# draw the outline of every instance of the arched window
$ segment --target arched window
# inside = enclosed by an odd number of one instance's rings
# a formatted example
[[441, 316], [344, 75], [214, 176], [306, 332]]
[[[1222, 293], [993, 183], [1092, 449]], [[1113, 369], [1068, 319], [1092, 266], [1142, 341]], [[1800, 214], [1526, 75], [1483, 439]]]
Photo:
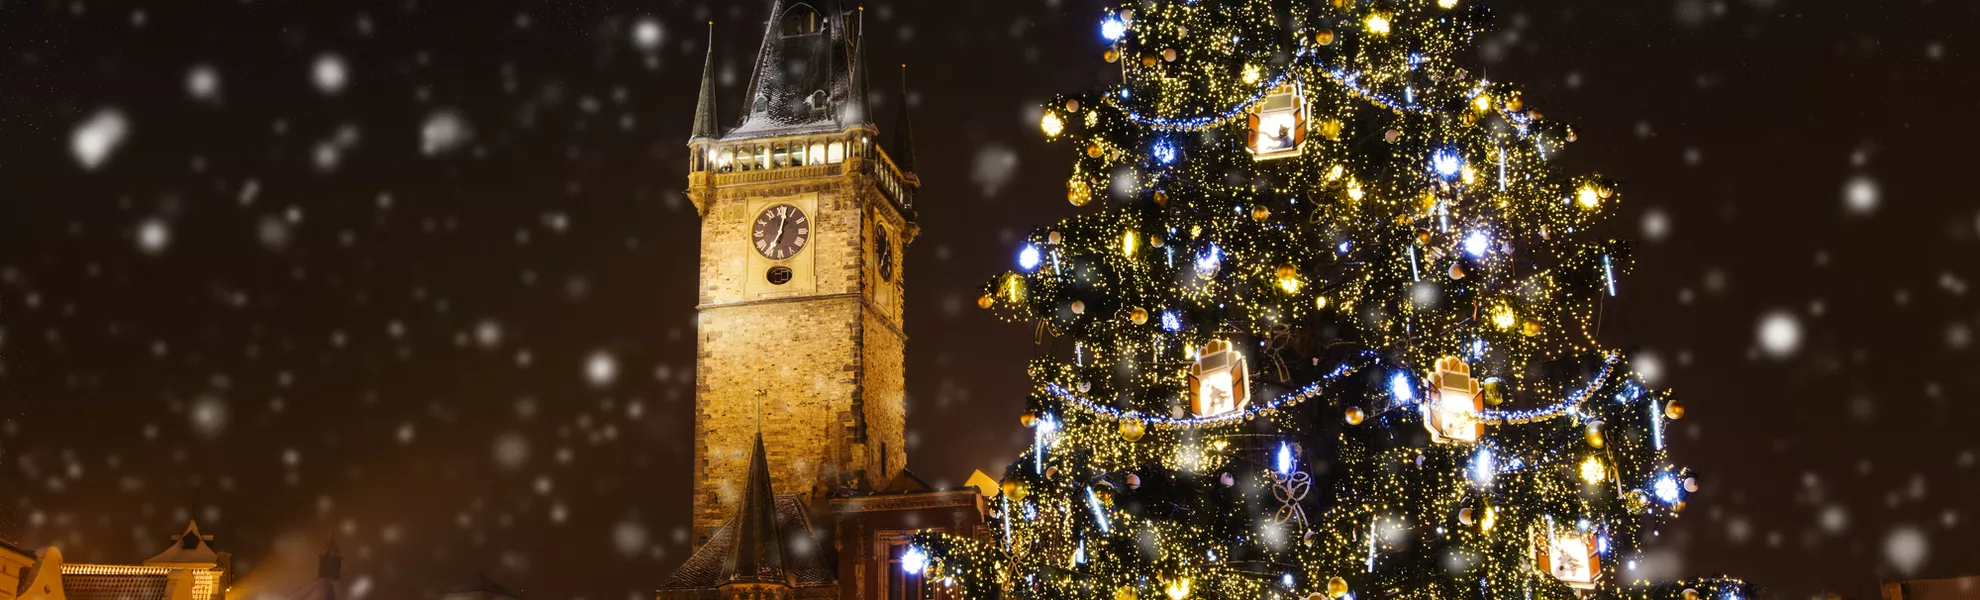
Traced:
[[781, 31], [783, 36], [792, 36], [814, 34], [820, 31], [821, 24], [820, 15], [810, 7], [799, 3], [788, 10], [783, 18]]

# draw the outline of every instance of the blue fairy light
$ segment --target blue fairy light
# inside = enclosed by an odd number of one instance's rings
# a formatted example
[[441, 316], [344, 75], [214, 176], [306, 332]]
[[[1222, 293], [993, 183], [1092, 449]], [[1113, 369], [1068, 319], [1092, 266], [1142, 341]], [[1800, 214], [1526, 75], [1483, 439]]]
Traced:
[[1390, 391], [1394, 399], [1399, 403], [1405, 404], [1414, 400], [1414, 392], [1413, 383], [1405, 372], [1397, 371], [1392, 376], [1390, 380]]
[[1668, 504], [1673, 504], [1680, 500], [1680, 488], [1674, 477], [1667, 473], [1659, 476], [1653, 484], [1652, 490], [1658, 499]]
[[1466, 237], [1463, 243], [1465, 251], [1475, 258], [1484, 256], [1490, 249], [1490, 237], [1482, 231], [1474, 231]]
[[1020, 252], [1018, 259], [1018, 264], [1021, 269], [1028, 272], [1037, 268], [1041, 262], [1041, 252], [1036, 246], [1027, 244]]
[[1349, 241], [1343, 241], [1338, 244], [1337, 248], [1337, 252], [1341, 254], [1345, 254], [1349, 251], [1351, 246]]
[[1173, 332], [1180, 331], [1182, 327], [1178, 314], [1174, 311], [1165, 311], [1161, 316], [1160, 320], [1162, 328], [1166, 331]]
[[1482, 486], [1489, 486], [1492, 482], [1496, 469], [1494, 458], [1490, 448], [1481, 448], [1474, 458], [1472, 466], [1472, 480]]
[[1195, 262], [1196, 271], [1206, 277], [1213, 276], [1221, 266], [1222, 256], [1221, 248], [1214, 243], [1207, 246], [1196, 255]]
[[1116, 16], [1109, 16], [1101, 20], [1101, 36], [1110, 42], [1117, 42], [1125, 36], [1127, 26], [1123, 20]]
[[1453, 179], [1461, 172], [1463, 165], [1463, 158], [1453, 149], [1445, 148], [1437, 151], [1432, 157], [1432, 167], [1437, 174], [1446, 179]]
[[1177, 159], [1177, 149], [1169, 140], [1164, 140], [1156, 143], [1152, 149], [1152, 156], [1158, 163], [1166, 165], [1171, 164]]
[[928, 565], [929, 557], [925, 551], [918, 546], [910, 546], [903, 554], [901, 558], [901, 565], [904, 572], [910, 575], [917, 575], [923, 572]]
[[1290, 474], [1293, 466], [1293, 456], [1288, 443], [1282, 442], [1277, 454], [1276, 467], [1277, 472], [1282, 476]]

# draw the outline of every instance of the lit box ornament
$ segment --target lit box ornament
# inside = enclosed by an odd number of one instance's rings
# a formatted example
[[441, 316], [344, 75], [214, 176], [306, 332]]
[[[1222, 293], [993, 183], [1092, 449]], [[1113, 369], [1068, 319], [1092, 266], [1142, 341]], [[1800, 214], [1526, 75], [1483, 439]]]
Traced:
[[1191, 392], [1191, 411], [1197, 416], [1214, 416], [1238, 411], [1248, 403], [1248, 367], [1244, 356], [1233, 348], [1228, 340], [1213, 340], [1205, 344], [1189, 370], [1189, 381]]
[[1592, 589], [1596, 587], [1595, 580], [1601, 569], [1599, 556], [1596, 552], [1595, 534], [1591, 532], [1565, 531], [1553, 531], [1536, 540], [1536, 565], [1539, 569], [1572, 587], [1582, 589]]
[[1437, 360], [1436, 369], [1429, 381], [1437, 397], [1425, 403], [1425, 425], [1436, 442], [1475, 442], [1481, 437], [1484, 427], [1478, 416], [1484, 410], [1480, 383], [1471, 377], [1469, 367], [1460, 358], [1449, 356]]
[[1306, 137], [1306, 124], [1305, 102], [1297, 81], [1288, 80], [1270, 91], [1248, 111], [1249, 128], [1247, 146], [1254, 159], [1260, 161], [1299, 156]]

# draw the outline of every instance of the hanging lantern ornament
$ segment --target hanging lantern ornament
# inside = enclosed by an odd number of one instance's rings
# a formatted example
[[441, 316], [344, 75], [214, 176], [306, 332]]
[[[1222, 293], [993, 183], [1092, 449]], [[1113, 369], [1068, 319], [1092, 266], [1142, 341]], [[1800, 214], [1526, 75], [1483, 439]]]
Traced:
[[1425, 427], [1430, 431], [1433, 442], [1476, 442], [1483, 433], [1483, 424], [1478, 418], [1484, 407], [1479, 383], [1470, 376], [1470, 368], [1457, 356], [1445, 356], [1436, 362], [1436, 371], [1430, 376], [1430, 382], [1437, 395], [1434, 401], [1425, 403]]
[[1122, 438], [1129, 442], [1135, 442], [1141, 439], [1146, 433], [1146, 426], [1141, 420], [1129, 418], [1121, 421], [1119, 427], [1119, 432]]
[[1248, 110], [1247, 149], [1255, 160], [1261, 161], [1298, 156], [1305, 141], [1307, 119], [1303, 94], [1296, 79], [1290, 78], [1270, 90], [1265, 96]]
[[1247, 405], [1249, 392], [1248, 367], [1244, 355], [1233, 347], [1229, 341], [1218, 339], [1205, 344], [1190, 368], [1188, 379], [1191, 391], [1191, 411], [1197, 416], [1213, 416], [1236, 412]]

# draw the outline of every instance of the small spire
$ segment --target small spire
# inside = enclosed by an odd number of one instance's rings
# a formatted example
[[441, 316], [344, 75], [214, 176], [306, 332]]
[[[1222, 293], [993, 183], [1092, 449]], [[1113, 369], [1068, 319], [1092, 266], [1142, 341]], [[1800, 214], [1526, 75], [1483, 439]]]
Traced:
[[904, 62], [901, 66], [901, 85], [899, 94], [897, 118], [895, 123], [894, 140], [890, 154], [896, 166], [904, 172], [913, 173], [915, 166], [910, 110], [908, 99], [907, 76], [907, 66]]
[[341, 563], [342, 555], [334, 536], [328, 543], [323, 553], [319, 556], [318, 579], [341, 580]]
[[737, 529], [735, 541], [725, 561], [722, 578], [728, 581], [765, 582], [789, 582], [789, 574], [784, 567], [782, 537], [776, 518], [775, 498], [772, 488], [766, 460], [766, 453], [762, 435], [755, 436], [744, 492], [735, 522], [731, 526]]
[[713, 36], [713, 23], [712, 19], [709, 23], [709, 42], [696, 112], [690, 140], [711, 139], [720, 136], [714, 87], [712, 59], [714, 47]]
[[851, 126], [872, 121], [868, 113], [868, 77], [866, 73], [864, 11], [862, 5], [858, 11], [855, 26], [858, 30], [847, 37], [853, 48], [848, 106], [846, 111], [842, 113], [841, 125]]

